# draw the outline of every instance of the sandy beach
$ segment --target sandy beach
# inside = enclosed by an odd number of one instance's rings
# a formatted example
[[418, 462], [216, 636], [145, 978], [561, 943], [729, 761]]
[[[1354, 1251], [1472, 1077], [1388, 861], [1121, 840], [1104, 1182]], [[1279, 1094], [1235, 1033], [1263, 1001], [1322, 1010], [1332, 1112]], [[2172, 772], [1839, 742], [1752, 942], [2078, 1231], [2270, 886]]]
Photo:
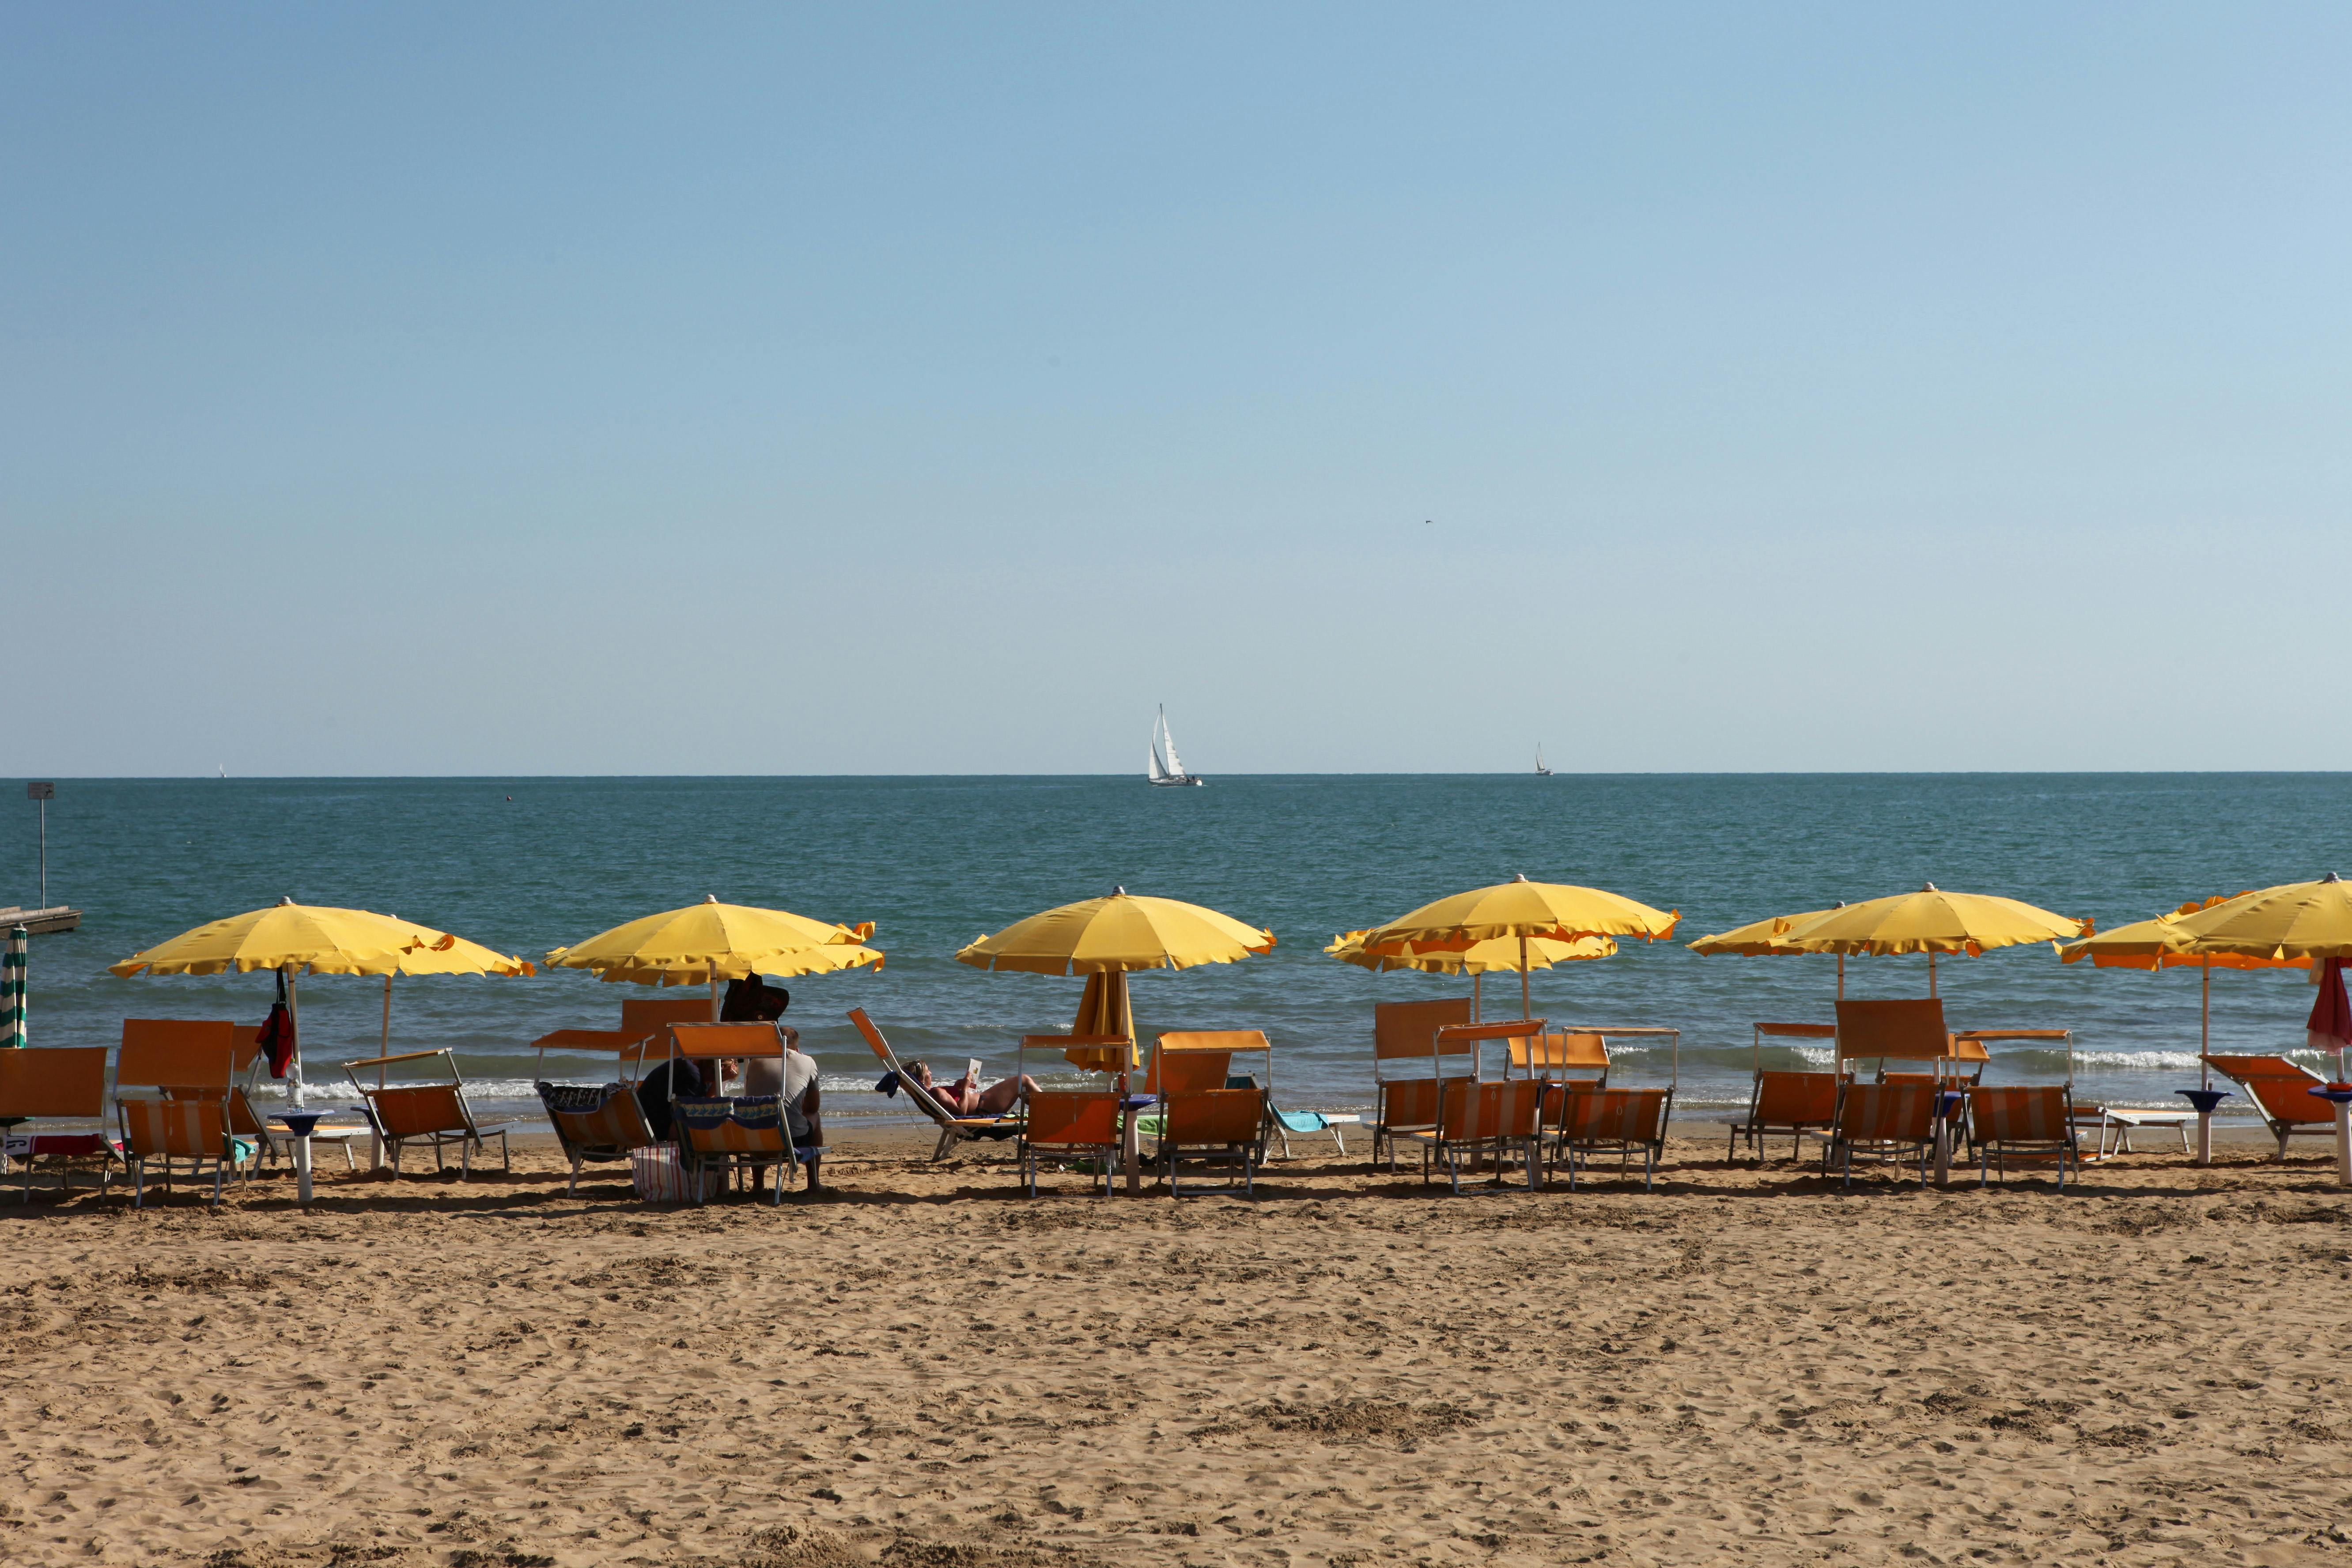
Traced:
[[2118, 1159], [2062, 1198], [2042, 1180], [1925, 1193], [1875, 1175], [1843, 1194], [1785, 1166], [1727, 1168], [1713, 1142], [1678, 1141], [1656, 1194], [1631, 1183], [1448, 1196], [1308, 1151], [1273, 1170], [1256, 1199], [1089, 1199], [1074, 1173], [1031, 1204], [998, 1154], [930, 1167], [918, 1131], [836, 1132], [831, 1201], [646, 1208], [604, 1167], [568, 1200], [551, 1148], [526, 1144], [510, 1176], [379, 1178], [329, 1171], [307, 1215], [282, 1174], [257, 1180], [213, 1214], [185, 1187], [140, 1215], [115, 1197], [0, 1201], [10, 1266], [0, 1289], [0, 1421], [8, 1459], [0, 1552], [10, 1563], [405, 1564], [940, 1564], [1828, 1562], [2333, 1563], [2352, 1560], [2352, 1471], [2336, 1351], [2352, 1329], [2352, 1205], [2318, 1156], [2276, 1164], [2242, 1142], [2206, 1172], [2170, 1153]]

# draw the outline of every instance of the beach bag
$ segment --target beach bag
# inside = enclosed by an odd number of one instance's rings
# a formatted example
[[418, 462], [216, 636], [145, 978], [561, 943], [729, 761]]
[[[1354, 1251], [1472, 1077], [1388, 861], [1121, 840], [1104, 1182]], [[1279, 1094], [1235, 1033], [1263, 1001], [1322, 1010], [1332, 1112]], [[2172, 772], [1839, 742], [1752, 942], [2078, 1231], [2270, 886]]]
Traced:
[[[680, 1203], [689, 1201], [688, 1183], [674, 1145], [664, 1144], [630, 1151], [633, 1187], [638, 1199], [653, 1203]], [[706, 1200], [719, 1194], [724, 1173], [714, 1169], [702, 1172], [704, 1191], [702, 1196]]]

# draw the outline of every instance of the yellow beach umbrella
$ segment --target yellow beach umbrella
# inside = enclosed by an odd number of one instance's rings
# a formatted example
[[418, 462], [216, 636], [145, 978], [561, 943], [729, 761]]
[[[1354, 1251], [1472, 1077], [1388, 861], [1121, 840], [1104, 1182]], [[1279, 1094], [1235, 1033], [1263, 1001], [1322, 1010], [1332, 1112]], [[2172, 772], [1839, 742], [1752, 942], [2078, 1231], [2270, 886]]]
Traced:
[[530, 963], [415, 921], [360, 910], [297, 904], [288, 898], [276, 905], [206, 923], [108, 967], [114, 974], [210, 974], [275, 970], [288, 978], [289, 1013], [296, 1016], [296, 1053], [291, 1068], [295, 1104], [300, 1105], [299, 998], [293, 980], [299, 974], [382, 975], [384, 980], [383, 1042], [388, 1052], [392, 977], [400, 973], [531, 975], [536, 971]]
[[[1522, 874], [1509, 882], [1457, 894], [1424, 906], [1365, 933], [1361, 945], [1366, 952], [1378, 956], [1468, 949], [1491, 939], [1572, 941], [1584, 936], [1638, 937], [1648, 941], [1672, 937], [1679, 912], [1660, 910], [1613, 892], [1579, 886], [1532, 882]], [[1529, 1005], [1527, 961], [1515, 964], [1522, 978], [1522, 1016], [1528, 1016]]]
[[882, 966], [885, 953], [863, 944], [875, 930], [870, 921], [853, 927], [824, 922], [786, 911], [721, 903], [713, 895], [701, 903], [642, 918], [547, 953], [551, 965], [592, 971], [607, 983], [627, 982], [659, 986], [709, 984], [714, 1022], [718, 1018], [719, 981], [761, 974], [796, 975], [832, 973], [865, 965]]
[[1788, 946], [1784, 939], [1798, 927], [1835, 911], [1826, 909], [1769, 918], [1687, 943], [1691, 950], [1703, 955], [1785, 955], [1806, 951]]
[[1834, 910], [1795, 927], [1780, 939], [1791, 951], [1859, 955], [1925, 952], [1929, 956], [1929, 994], [1937, 994], [1936, 956], [1947, 952], [1980, 953], [1986, 950], [2039, 941], [2062, 942], [2084, 935], [2087, 924], [2005, 897], [1943, 891], [1930, 882], [1918, 891], [1873, 900]]
[[2086, 959], [2098, 968], [2127, 968], [2146, 971], [2192, 966], [2200, 969], [2200, 1088], [2210, 1087], [2210, 1065], [2201, 1059], [2210, 1053], [2210, 974], [2213, 969], [2310, 968], [2311, 957], [2261, 957], [2232, 952], [2191, 951], [2194, 936], [2184, 925], [2182, 919], [2258, 897], [2251, 891], [2185, 902], [2170, 913], [2131, 923], [2066, 944], [2061, 950], [2061, 963], [2071, 964]]
[[1027, 918], [994, 934], [980, 937], [955, 954], [956, 961], [982, 969], [1057, 974], [1185, 968], [1205, 963], [1225, 963], [1270, 951], [1276, 943], [1270, 931], [1255, 928], [1202, 906], [1162, 898], [1129, 895], [1121, 887], [1109, 896], [1062, 906]]
[[2233, 898], [2198, 911], [2175, 917], [2189, 952], [2273, 960], [2352, 958], [2352, 885], [2332, 873], [2318, 880], [2279, 886]]
[[1402, 969], [1451, 974], [1468, 973], [1474, 980], [1474, 1018], [1479, 1016], [1478, 996], [1485, 973], [1518, 970], [1523, 948], [1528, 967], [1548, 969], [1559, 963], [1591, 960], [1614, 956], [1619, 948], [1612, 937], [1587, 936], [1566, 941], [1554, 938], [1491, 938], [1460, 950], [1443, 949], [1423, 952], [1408, 950], [1386, 953], [1368, 952], [1362, 945], [1367, 931], [1341, 933], [1323, 951], [1342, 962], [1381, 973]]

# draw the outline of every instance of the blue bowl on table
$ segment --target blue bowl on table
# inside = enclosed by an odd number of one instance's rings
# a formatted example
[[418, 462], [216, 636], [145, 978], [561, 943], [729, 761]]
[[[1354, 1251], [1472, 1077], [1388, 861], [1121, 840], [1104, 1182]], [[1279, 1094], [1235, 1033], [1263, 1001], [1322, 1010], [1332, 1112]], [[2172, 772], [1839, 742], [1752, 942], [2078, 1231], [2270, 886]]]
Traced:
[[2188, 1099], [2198, 1114], [2211, 1114], [2221, 1100], [2231, 1097], [2233, 1091], [2210, 1089], [2184, 1089], [2174, 1091]]

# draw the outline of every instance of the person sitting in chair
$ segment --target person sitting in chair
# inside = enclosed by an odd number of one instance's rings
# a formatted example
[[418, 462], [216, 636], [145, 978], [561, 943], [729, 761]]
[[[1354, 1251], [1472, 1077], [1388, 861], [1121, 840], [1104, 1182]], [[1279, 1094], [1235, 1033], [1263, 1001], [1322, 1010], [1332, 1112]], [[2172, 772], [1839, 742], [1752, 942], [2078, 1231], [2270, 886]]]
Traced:
[[906, 1064], [907, 1074], [949, 1112], [962, 1117], [999, 1116], [1008, 1112], [1022, 1097], [1037, 1091], [1037, 1082], [1026, 1076], [1002, 1079], [983, 1089], [979, 1087], [976, 1068], [946, 1084], [935, 1083], [926, 1063], [919, 1060]]
[[[824, 1145], [818, 1068], [813, 1057], [798, 1049], [798, 1030], [782, 1022], [782, 1015], [789, 1005], [790, 992], [753, 977], [743, 984], [747, 993], [739, 1003], [733, 984], [729, 1000], [740, 1016], [731, 1021], [772, 1023], [784, 1049], [781, 1058], [751, 1058], [742, 1063], [742, 1095], [750, 1096], [777, 1095], [782, 1101], [788, 1130], [796, 1149], [820, 1148]], [[820, 1173], [821, 1155], [804, 1157], [809, 1193], [824, 1192]], [[754, 1191], [758, 1190], [765, 1173], [754, 1172]]]

